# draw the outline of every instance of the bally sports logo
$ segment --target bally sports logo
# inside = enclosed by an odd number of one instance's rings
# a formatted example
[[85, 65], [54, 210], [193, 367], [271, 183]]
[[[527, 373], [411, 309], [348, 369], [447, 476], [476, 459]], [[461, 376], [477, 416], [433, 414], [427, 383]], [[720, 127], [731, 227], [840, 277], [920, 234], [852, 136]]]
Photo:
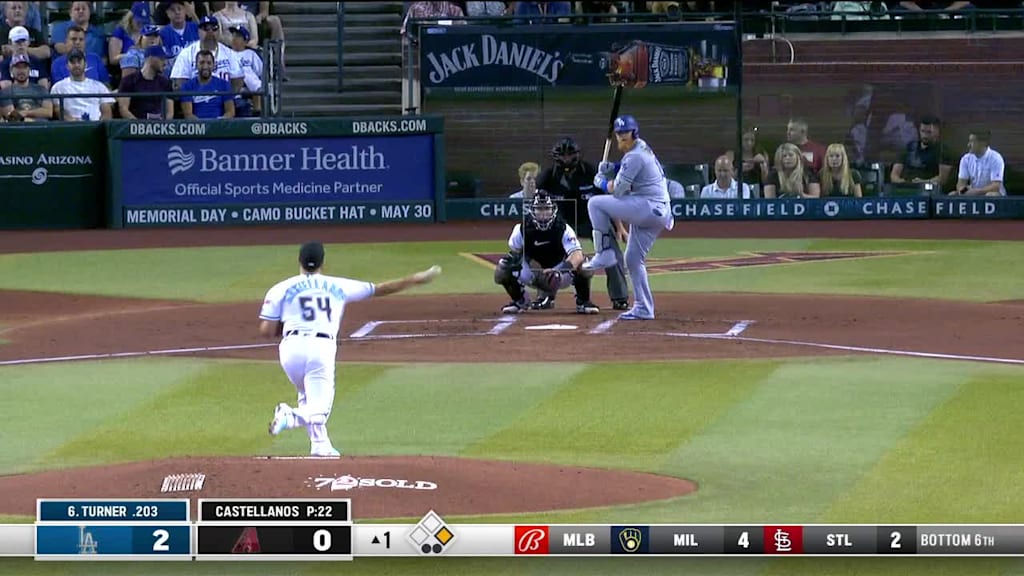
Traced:
[[520, 526], [516, 525], [514, 531], [515, 541], [515, 554], [520, 555], [544, 555], [549, 554], [549, 528], [546, 526]]
[[190, 170], [195, 164], [195, 155], [184, 151], [181, 146], [176, 145], [169, 148], [167, 156], [167, 162], [172, 176]]
[[348, 475], [334, 477], [310, 477], [305, 484], [318, 490], [328, 489], [332, 491], [347, 491], [358, 488], [391, 488], [417, 490], [436, 490], [438, 486], [436, 483], [422, 480], [412, 481], [404, 479], [372, 478], [365, 478]]

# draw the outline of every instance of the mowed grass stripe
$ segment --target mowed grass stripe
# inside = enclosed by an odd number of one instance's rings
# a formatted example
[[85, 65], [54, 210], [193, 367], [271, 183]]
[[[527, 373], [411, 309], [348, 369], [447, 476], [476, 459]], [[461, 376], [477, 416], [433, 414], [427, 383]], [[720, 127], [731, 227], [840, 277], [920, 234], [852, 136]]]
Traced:
[[840, 518], [857, 518], [874, 521], [916, 523], [1019, 523], [1024, 515], [1024, 501], [1020, 497], [1020, 488], [1024, 483], [1024, 436], [1020, 431], [1020, 419], [1024, 409], [1024, 369], [997, 370], [985, 369], [964, 384], [952, 398], [933, 412], [856, 485], [829, 509], [826, 518], [830, 521]]
[[[556, 392], [585, 367], [579, 364], [563, 363], [551, 364], [418, 364], [391, 368], [377, 377], [372, 383], [336, 402], [330, 425], [331, 436], [346, 454], [415, 454], [456, 455], [462, 453], [466, 447], [501, 430]], [[346, 379], [343, 366], [338, 380], [344, 388]]]
[[[661, 472], [693, 478], [702, 486], [696, 498], [677, 500], [673, 507], [641, 509], [631, 516], [654, 521], [799, 523], [817, 521], [835, 498], [844, 493], [881, 459], [902, 437], [969, 378], [975, 365], [895, 359], [847, 359], [798, 362], [781, 365], [770, 377], [759, 381], [753, 393], [679, 448], [661, 464]], [[874, 522], [879, 518], [840, 514], [830, 519], [843, 522]]]
[[[0, 475], [74, 465], [74, 460], [52, 459], [49, 455], [77, 437], [87, 435], [160, 396], [169, 389], [199, 373], [204, 368], [202, 363], [163, 359], [119, 360], [23, 366], [0, 367], [0, 393], [3, 397], [4, 416], [1, 423]], [[88, 458], [96, 450], [96, 446], [81, 446], [83, 452], [72, 456]]]
[[576, 375], [554, 395], [508, 426], [465, 450], [464, 455], [547, 461], [569, 464], [617, 468], [646, 469], [661, 461], [667, 453], [696, 433], [735, 403], [744, 400], [760, 380], [771, 374], [775, 367], [774, 362], [724, 363], [707, 362], [606, 364], [591, 366]]
[[[303, 432], [272, 438], [265, 431], [276, 403], [285, 401], [295, 405], [295, 391], [277, 364], [270, 362], [218, 362], [207, 364], [204, 370], [144, 404], [105, 420], [101, 425], [67, 442], [49, 454], [46, 461], [78, 465], [162, 458], [175, 456], [264, 454], [277, 455], [301, 455], [309, 453], [308, 439]], [[348, 389], [339, 392], [340, 397], [371, 380], [386, 368], [379, 366], [355, 365], [346, 368], [350, 378]]]

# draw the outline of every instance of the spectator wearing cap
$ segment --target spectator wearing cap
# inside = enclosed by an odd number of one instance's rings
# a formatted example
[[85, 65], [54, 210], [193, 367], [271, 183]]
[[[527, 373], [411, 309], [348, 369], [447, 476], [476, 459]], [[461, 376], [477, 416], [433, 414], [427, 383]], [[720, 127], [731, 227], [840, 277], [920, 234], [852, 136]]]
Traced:
[[108, 60], [111, 65], [120, 65], [120, 60], [134, 46], [140, 43], [143, 28], [151, 24], [150, 10], [147, 2], [134, 2], [129, 10], [122, 18], [119, 25], [115, 29], [108, 42]]
[[7, 118], [15, 110], [24, 121], [28, 122], [49, 120], [53, 115], [53, 104], [46, 89], [39, 85], [29, 81], [30, 63], [30, 57], [25, 54], [17, 54], [11, 57], [9, 67], [13, 82], [8, 86], [0, 90], [0, 116]]
[[234, 98], [231, 94], [209, 95], [190, 95], [189, 92], [231, 92], [231, 87], [228, 82], [214, 75], [215, 65], [214, 54], [208, 50], [201, 50], [197, 53], [196, 60], [197, 76], [186, 81], [181, 88], [182, 93], [181, 102], [184, 117], [188, 120], [230, 118], [235, 118]]
[[168, 23], [162, 27], [160, 32], [161, 40], [167, 54], [167, 69], [171, 70], [177, 56], [184, 48], [200, 39], [200, 35], [197, 22], [188, 18], [187, 3], [182, 0], [175, 0], [171, 2], [161, 2], [155, 14], [160, 12], [160, 7], [164, 7]]
[[116, 101], [110, 96], [88, 96], [74, 97], [74, 95], [83, 95], [110, 94], [110, 90], [103, 84], [85, 76], [85, 55], [83, 51], [78, 49], [72, 49], [67, 56], [67, 65], [71, 76], [56, 83], [51, 90], [51, 95], [68, 95], [73, 97], [61, 99], [62, 103], [58, 105], [63, 111], [61, 117], [67, 121], [91, 121], [108, 120], [112, 118], [112, 104]]
[[167, 8], [174, 4], [179, 4], [184, 8], [186, 20], [196, 23], [203, 17], [209, 13], [208, 6], [208, 2], [197, 2], [182, 0], [162, 0], [154, 3], [154, 7], [152, 16], [154, 23], [161, 26], [165, 26], [170, 23], [170, 15]]
[[158, 47], [163, 50], [158, 26], [152, 25], [143, 27], [140, 37], [139, 43], [131, 47], [127, 53], [123, 55], [120, 64], [122, 79], [126, 76], [137, 73], [144, 65], [146, 58], [146, 51], [151, 47]]
[[131, 94], [173, 91], [173, 87], [166, 73], [166, 55], [162, 46], [153, 45], [145, 50], [145, 60], [139, 72], [123, 77], [119, 86], [117, 99], [121, 117], [127, 119], [172, 119], [174, 115], [174, 100], [169, 96], [135, 96]]
[[[244, 92], [256, 93], [262, 90], [262, 81], [264, 66], [263, 60], [257, 52], [247, 46], [250, 39], [249, 30], [244, 26], [235, 26], [230, 29], [232, 35], [231, 46], [236, 53], [244, 75]], [[241, 98], [236, 98], [236, 115], [240, 117], [253, 115], [261, 109], [261, 99], [259, 94], [249, 94]]]
[[215, 16], [205, 16], [200, 23], [200, 40], [185, 47], [176, 59], [170, 75], [176, 89], [180, 89], [185, 81], [197, 77], [198, 71], [196, 66], [198, 52], [205, 50], [211, 53], [214, 59], [214, 75], [220, 78], [230, 82], [234, 91], [240, 92], [243, 86], [244, 75], [235, 52], [218, 41], [220, 24]]
[[[25, 27], [18, 26], [11, 29], [9, 38], [12, 49], [12, 57], [18, 55], [24, 55], [28, 57], [30, 65], [29, 82], [40, 85], [45, 89], [49, 89], [51, 85], [49, 78], [49, 70], [45, 60], [33, 57], [29, 47], [30, 35]], [[7, 87], [11, 84], [12, 76], [8, 63], [9, 57], [0, 68], [0, 89]]]
[[[27, 2], [21, 1], [9, 1], [4, 3], [4, 18], [0, 25], [0, 42], [8, 42], [0, 48], [4, 60], [15, 53], [15, 48], [10, 39], [12, 31], [17, 28], [26, 30], [28, 42], [28, 55], [39, 60], [50, 59], [51, 53], [46, 37], [39, 29], [28, 26], [27, 21]], [[19, 31], [18, 37], [24, 36]]]
[[[111, 84], [110, 76], [100, 56], [87, 50], [87, 36], [85, 31], [75, 24], [67, 29], [65, 40], [69, 50], [77, 48], [85, 53], [86, 61], [86, 77], [99, 81], [107, 85]], [[67, 56], [62, 54], [51, 62], [50, 79], [53, 84], [68, 77]]]
[[237, 27], [247, 28], [249, 37], [246, 44], [250, 49], [259, 47], [257, 25], [254, 14], [240, 7], [238, 2], [224, 2], [224, 7], [213, 15], [219, 20], [221, 33], [220, 40], [222, 43], [230, 45], [232, 41], [232, 36], [231, 29]]
[[51, 40], [57, 53], [63, 56], [67, 54], [73, 47], [69, 41], [68, 36], [72, 28], [76, 27], [84, 32], [84, 47], [78, 47], [84, 50], [88, 58], [93, 55], [97, 56], [105, 64], [108, 56], [106, 35], [100, 26], [91, 26], [91, 2], [77, 1], [71, 3], [70, 14], [71, 20], [55, 23], [51, 33]]

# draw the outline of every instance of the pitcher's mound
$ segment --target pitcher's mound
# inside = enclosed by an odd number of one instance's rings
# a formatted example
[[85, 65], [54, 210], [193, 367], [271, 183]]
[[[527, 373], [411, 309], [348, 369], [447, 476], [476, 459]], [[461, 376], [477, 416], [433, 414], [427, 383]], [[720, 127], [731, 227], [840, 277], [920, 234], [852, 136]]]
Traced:
[[63, 470], [0, 477], [0, 513], [34, 515], [36, 498], [192, 498], [194, 519], [197, 498], [352, 498], [352, 518], [417, 517], [432, 509], [443, 515], [499, 514], [610, 506], [673, 498], [693, 492], [698, 486], [685, 479], [635, 472], [528, 463], [424, 456], [420, 457], [344, 457], [336, 459], [267, 457], [185, 458]]

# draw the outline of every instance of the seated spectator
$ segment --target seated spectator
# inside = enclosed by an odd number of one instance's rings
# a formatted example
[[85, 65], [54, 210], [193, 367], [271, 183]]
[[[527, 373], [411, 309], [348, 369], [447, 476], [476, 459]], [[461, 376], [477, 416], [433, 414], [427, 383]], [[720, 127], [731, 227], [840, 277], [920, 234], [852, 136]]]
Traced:
[[680, 2], [676, 1], [657, 1], [655, 2], [647, 2], [648, 9], [651, 13], [658, 14], [666, 14], [667, 17], [671, 19], [678, 19], [681, 14]]
[[152, 12], [152, 18], [154, 23], [160, 26], [165, 26], [171, 22], [168, 10], [171, 5], [176, 4], [180, 4], [183, 8], [186, 20], [196, 23], [209, 14], [208, 6], [208, 2], [197, 2], [182, 0], [162, 0], [155, 3]]
[[196, 66], [198, 52], [204, 50], [210, 52], [215, 59], [214, 74], [225, 81], [229, 81], [236, 92], [240, 92], [244, 84], [244, 75], [236, 53], [231, 49], [218, 41], [219, 33], [219, 22], [214, 16], [205, 16], [199, 24], [200, 34], [200, 40], [185, 47], [176, 58], [170, 76], [177, 90], [187, 80], [197, 77], [198, 73]]
[[130, 51], [132, 47], [140, 43], [143, 28], [151, 24], [149, 5], [145, 2], [134, 2], [130, 11], [126, 12], [121, 21], [111, 36], [108, 43], [108, 62], [112, 65], [120, 65], [121, 58]]
[[147, 52], [150, 47], [158, 47], [162, 50], [160, 32], [159, 27], [154, 25], [144, 26], [141, 32], [139, 44], [133, 45], [122, 57], [120, 64], [122, 80], [125, 76], [137, 73], [144, 66]]
[[13, 112], [17, 112], [18, 119], [25, 122], [46, 121], [53, 117], [53, 104], [46, 89], [35, 83], [30, 82], [29, 76], [30, 68], [30, 57], [24, 54], [17, 54], [11, 58], [9, 67], [13, 82], [8, 86], [0, 90], [0, 117], [9, 118]]
[[[54, 84], [50, 95], [99, 94], [110, 94], [110, 90], [103, 84], [85, 76], [85, 53], [78, 49], [72, 49], [67, 56], [67, 65], [71, 76]], [[113, 97], [105, 97], [88, 96], [75, 98], [63, 98], [58, 104], [59, 109], [63, 110], [61, 117], [67, 121], [89, 121], [110, 120], [112, 116], [112, 105], [115, 101]]]
[[[92, 13], [91, 8], [91, 2], [77, 1], [71, 3], [70, 20], [56, 23], [52, 29], [51, 40], [57, 53], [63, 57], [71, 50], [72, 46], [68, 39], [68, 35], [74, 26], [83, 32], [85, 38], [83, 47], [78, 47], [84, 50], [90, 62], [93, 62], [92, 56], [99, 58], [105, 65], [108, 57], [106, 36], [101, 26], [91, 26]], [[61, 79], [67, 75], [65, 73]]]
[[735, 179], [735, 172], [732, 159], [725, 154], [716, 159], [714, 167], [715, 175], [715, 180], [703, 187], [699, 197], [703, 199], [735, 199], [739, 198], [748, 199], [752, 197], [751, 189], [748, 184], [739, 182]]
[[474, 2], [466, 2], [466, 6], [465, 15], [472, 17], [491, 17], [507, 15], [511, 13], [506, 2], [492, 1], [478, 1]]
[[941, 120], [934, 116], [927, 115], [921, 117], [918, 126], [918, 139], [907, 146], [901, 160], [893, 165], [890, 172], [890, 180], [893, 184], [930, 182], [936, 184], [942, 189], [946, 187], [952, 168], [953, 158], [948, 149], [941, 140]]
[[[76, 48], [84, 52], [86, 56], [86, 77], [99, 81], [107, 85], [110, 85], [110, 76], [100, 56], [87, 50], [87, 32], [76, 25], [67, 28], [64, 45], [70, 50]], [[50, 75], [51, 82], [55, 83], [67, 78], [69, 74], [66, 55], [62, 55], [52, 60]]]
[[171, 96], [132, 96], [132, 94], [152, 92], [170, 92], [174, 89], [166, 73], [166, 55], [162, 46], [151, 46], [146, 49], [144, 63], [138, 73], [128, 75], [123, 77], [119, 86], [117, 99], [121, 117], [127, 119], [172, 119], [174, 115], [174, 101]]
[[[161, 41], [168, 58], [167, 67], [172, 70], [175, 60], [180, 52], [188, 45], [198, 41], [200, 37], [197, 21], [189, 19], [187, 6], [193, 3], [182, 0], [175, 0], [168, 2], [161, 2], [154, 16], [158, 13], [164, 13], [168, 23], [161, 28], [160, 33]], [[164, 7], [163, 12], [159, 11], [159, 7]], [[193, 14], [196, 8], [192, 7]]]
[[[9, 36], [10, 45], [12, 49], [11, 56], [24, 55], [28, 57], [29, 65], [29, 82], [40, 85], [48, 91], [51, 85], [49, 70], [44, 59], [33, 57], [30, 52], [29, 42], [30, 38], [28, 30], [20, 25], [11, 29]], [[0, 66], [0, 89], [10, 86], [12, 81], [12, 75], [9, 66]]]
[[243, 94], [236, 98], [236, 117], [248, 117], [255, 116], [261, 109], [261, 98], [258, 92], [262, 90], [263, 84], [262, 80], [264, 68], [264, 62], [258, 53], [248, 46], [250, 38], [248, 29], [244, 26], [234, 26], [229, 30], [232, 34], [231, 47], [236, 53], [244, 75], [244, 87]]
[[510, 195], [509, 198], [521, 198], [525, 200], [532, 199], [537, 189], [537, 177], [541, 167], [537, 163], [531, 162], [524, 162], [518, 169], [518, 174], [521, 186], [520, 190]]
[[774, 163], [774, 169], [766, 180], [762, 190], [764, 198], [818, 198], [821, 193], [818, 178], [802, 160], [801, 150], [794, 144], [786, 143], [778, 147], [775, 154]]
[[248, 11], [240, 7], [238, 2], [224, 2], [224, 7], [213, 15], [219, 20], [221, 33], [220, 42], [227, 45], [231, 45], [233, 35], [229, 29], [241, 26], [245, 28], [249, 31], [249, 38], [246, 43], [248, 48], [259, 49], [259, 39], [257, 26], [255, 16]]
[[[42, 31], [45, 30], [43, 25], [42, 16], [40, 8], [40, 2], [36, 1], [25, 2], [26, 8], [25, 27]], [[3, 13], [5, 2], [0, 2], [0, 14]]]
[[769, 172], [769, 156], [766, 150], [758, 145], [756, 137], [757, 127], [752, 130], [746, 131], [742, 136], [742, 164], [741, 181], [747, 184], [761, 186], [768, 176]]
[[[611, 16], [618, 14], [618, 9], [613, 1], [577, 1], [575, 4], [575, 12], [578, 14], [603, 14]], [[596, 18], [594, 21], [601, 23], [613, 23], [617, 19], [610, 17]]]
[[667, 186], [670, 198], [673, 199], [681, 199], [686, 198], [686, 194], [685, 187], [679, 182], [672, 179], [666, 178]]
[[849, 158], [844, 144], [834, 143], [827, 147], [825, 164], [819, 176], [821, 191], [821, 196], [847, 196], [862, 197], [862, 178], [860, 172], [851, 168]]
[[[530, 1], [517, 1], [511, 3], [510, 7], [513, 14], [517, 16], [569, 16], [572, 12], [571, 2], [565, 1], [544, 2]], [[568, 19], [559, 18], [556, 22], [568, 22]], [[554, 20], [544, 20], [543, 23], [554, 23]], [[532, 23], [532, 20], [525, 21]]]
[[990, 147], [991, 132], [986, 129], [976, 129], [970, 133], [968, 141], [969, 151], [963, 155], [959, 164], [958, 179], [955, 189], [948, 194], [952, 195], [981, 196], [1006, 196], [1006, 190], [1003, 182], [1004, 178], [1005, 164], [1002, 155]]
[[[31, 57], [41, 60], [49, 59], [52, 54], [45, 35], [39, 29], [27, 25], [27, 11], [28, 3], [23, 1], [6, 1], [4, 5], [4, 19], [0, 24], [0, 42], [8, 40], [13, 29], [22, 28], [28, 32], [28, 45], [27, 54]], [[2, 60], [11, 56], [16, 52], [12, 42], [2, 45]]]
[[813, 141], [808, 138], [808, 126], [807, 122], [801, 119], [791, 119], [787, 126], [787, 142], [796, 145], [801, 152], [802, 157], [814, 174], [818, 174], [823, 166], [825, 151], [825, 146]]
[[[408, 29], [407, 25], [410, 19], [450, 19], [463, 18], [465, 15], [462, 9], [458, 5], [453, 2], [443, 1], [419, 1], [412, 4], [407, 11], [400, 30], [401, 35], [415, 40], [419, 31]], [[456, 25], [465, 21], [456, 21]]]
[[[231, 94], [211, 95], [196, 95], [182, 94], [181, 103], [184, 116], [187, 120], [230, 118], [235, 118], [234, 98]], [[181, 92], [231, 92], [232, 88], [228, 82], [214, 75], [215, 62], [213, 53], [204, 49], [197, 52], [196, 61], [197, 76], [186, 81], [181, 87]]]
[[285, 61], [285, 42], [284, 29], [280, 19], [277, 15], [271, 14], [272, 8], [272, 2], [268, 1], [260, 1], [258, 4], [258, 11], [255, 16], [257, 25], [258, 37], [263, 39], [269, 38], [271, 41], [280, 42], [281, 80], [287, 82], [289, 79], [286, 68]]

